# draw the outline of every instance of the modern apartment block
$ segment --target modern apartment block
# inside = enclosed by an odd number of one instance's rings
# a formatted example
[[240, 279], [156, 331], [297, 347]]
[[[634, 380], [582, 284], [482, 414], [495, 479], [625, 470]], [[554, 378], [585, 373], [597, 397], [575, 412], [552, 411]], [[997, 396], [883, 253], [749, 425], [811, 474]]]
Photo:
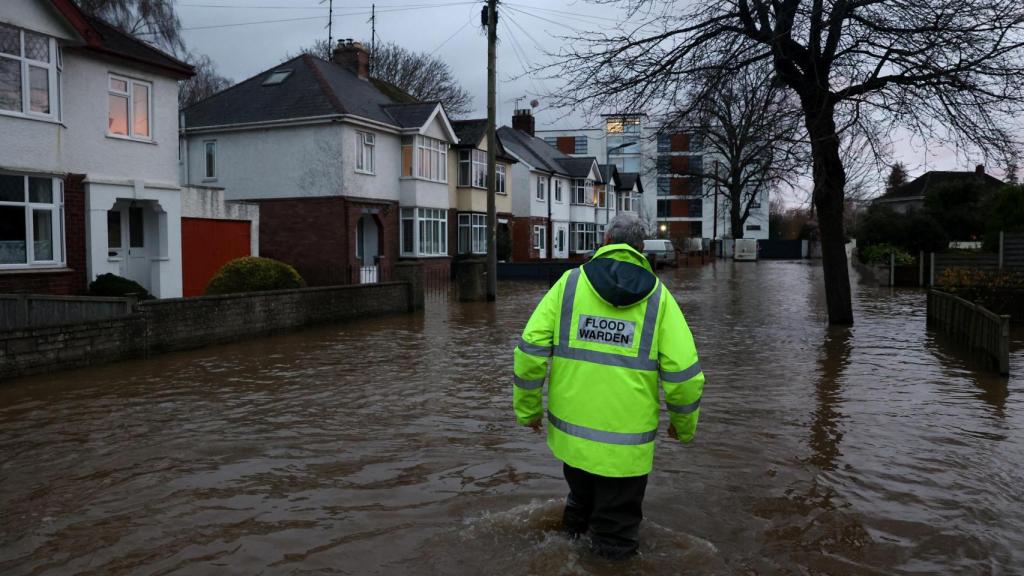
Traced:
[[[644, 195], [638, 213], [650, 222], [658, 236], [676, 239], [691, 238], [731, 238], [728, 197], [722, 191], [717, 196], [713, 179], [702, 177], [717, 168], [724, 169], [714, 155], [703, 148], [700, 135], [692, 131], [663, 131], [643, 113], [604, 115], [599, 126], [575, 129], [549, 129], [536, 131], [538, 136], [565, 154], [596, 157], [600, 164], [614, 164], [620, 173], [638, 172], [642, 188], [656, 192]], [[766, 192], [765, 197], [753, 205], [743, 233], [745, 238], [768, 239], [768, 200]]]

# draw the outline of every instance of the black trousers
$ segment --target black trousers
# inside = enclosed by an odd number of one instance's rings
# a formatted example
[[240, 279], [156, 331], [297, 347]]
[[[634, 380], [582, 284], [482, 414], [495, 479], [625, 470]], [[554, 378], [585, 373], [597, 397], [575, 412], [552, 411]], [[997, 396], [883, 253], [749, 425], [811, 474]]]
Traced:
[[643, 518], [642, 505], [648, 479], [647, 475], [621, 478], [599, 476], [564, 464], [563, 471], [570, 490], [563, 516], [564, 527], [573, 537], [590, 532], [594, 551], [602, 556], [617, 559], [631, 556], [637, 552], [639, 526]]

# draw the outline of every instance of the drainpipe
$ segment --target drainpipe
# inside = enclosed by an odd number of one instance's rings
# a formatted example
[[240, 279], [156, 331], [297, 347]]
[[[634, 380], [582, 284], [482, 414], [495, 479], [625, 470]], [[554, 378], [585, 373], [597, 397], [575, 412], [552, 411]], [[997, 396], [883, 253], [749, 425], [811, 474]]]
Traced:
[[553, 173], [549, 173], [547, 180], [547, 205], [548, 233], [547, 244], [548, 260], [553, 260], [553, 241], [554, 239], [553, 232], [552, 211], [553, 191], [552, 181]]

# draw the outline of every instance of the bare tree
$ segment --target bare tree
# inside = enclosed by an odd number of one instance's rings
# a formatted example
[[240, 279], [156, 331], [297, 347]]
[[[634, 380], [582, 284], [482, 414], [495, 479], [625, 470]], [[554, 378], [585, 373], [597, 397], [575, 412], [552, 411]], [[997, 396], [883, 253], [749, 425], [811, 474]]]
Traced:
[[118, 29], [151, 43], [173, 54], [185, 53], [185, 46], [181, 31], [180, 21], [176, 13], [173, 0], [78, 0], [79, 5], [83, 11], [102, 19]]
[[[775, 82], [770, 67], [761, 65], [741, 74], [709, 76], [704, 83], [690, 90], [688, 99], [669, 118], [661, 132], [671, 131], [674, 126], [689, 126], [701, 138], [705, 164], [699, 170], [670, 171], [703, 179], [704, 185], [702, 193], [707, 196], [721, 189], [725, 198], [724, 207], [728, 212], [732, 238], [743, 238], [745, 226], [752, 208], [760, 203], [781, 182], [793, 184], [806, 164], [805, 143], [801, 139], [802, 127], [794, 106], [785, 101], [791, 97], [781, 85]], [[706, 165], [708, 159], [714, 159], [713, 170]]]
[[795, 94], [811, 146], [813, 200], [820, 225], [828, 316], [832, 324], [851, 324], [853, 317], [843, 222], [847, 176], [841, 153], [841, 135], [847, 130], [868, 124], [880, 125], [884, 135], [901, 126], [924, 138], [980, 149], [983, 153], [1003, 158], [1012, 156], [1015, 145], [1007, 129], [1024, 104], [1024, 60], [1022, 56], [1023, 3], [1018, 0], [714, 0], [688, 3], [671, 0], [598, 0], [626, 6], [631, 20], [618, 31], [580, 34], [564, 47], [556, 64], [567, 85], [578, 88], [564, 94], [558, 103], [594, 112], [609, 109], [655, 109], [675, 105], [687, 84], [709, 75], [746, 70], [762, 62], [770, 63], [780, 81]]
[[[456, 116], [466, 114], [472, 109], [472, 96], [459, 84], [447, 62], [426, 52], [413, 52], [393, 42], [377, 44], [376, 51], [370, 57], [370, 73], [373, 78], [393, 85], [420, 101], [441, 101], [449, 115]], [[311, 46], [301, 49], [299, 53], [307, 53], [326, 60], [331, 60], [332, 48], [326, 40], [320, 38]]]
[[179, 83], [178, 103], [179, 109], [185, 108], [233, 85], [233, 81], [218, 74], [213, 62], [207, 55], [189, 55], [187, 61], [194, 67], [195, 75]]

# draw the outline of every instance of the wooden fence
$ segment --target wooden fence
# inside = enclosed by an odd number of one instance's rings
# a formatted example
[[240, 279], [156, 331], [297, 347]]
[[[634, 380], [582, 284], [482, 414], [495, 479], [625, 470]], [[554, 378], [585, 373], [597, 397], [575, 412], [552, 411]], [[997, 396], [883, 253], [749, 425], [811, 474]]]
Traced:
[[52, 296], [29, 294], [0, 294], [0, 331], [16, 330], [116, 318], [132, 314], [136, 298], [118, 298], [71, 296]]
[[965, 344], [970, 350], [978, 352], [987, 358], [994, 360], [1001, 375], [1009, 374], [1009, 336], [1010, 316], [996, 314], [979, 305], [951, 294], [935, 290], [929, 290], [927, 302], [927, 321], [929, 326], [937, 328], [952, 335]]

